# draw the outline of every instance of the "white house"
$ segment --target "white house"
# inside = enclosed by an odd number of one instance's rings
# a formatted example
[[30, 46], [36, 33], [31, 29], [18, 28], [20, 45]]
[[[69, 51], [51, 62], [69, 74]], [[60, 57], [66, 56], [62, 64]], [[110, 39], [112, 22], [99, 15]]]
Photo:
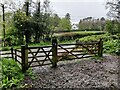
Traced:
[[77, 30], [78, 28], [79, 27], [75, 24], [73, 24], [71, 29], [73, 30]]

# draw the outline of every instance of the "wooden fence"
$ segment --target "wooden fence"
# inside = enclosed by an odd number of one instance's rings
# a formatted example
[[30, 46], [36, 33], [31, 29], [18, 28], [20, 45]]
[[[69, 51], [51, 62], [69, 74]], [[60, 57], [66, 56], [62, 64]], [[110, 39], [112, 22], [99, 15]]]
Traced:
[[53, 67], [56, 67], [57, 66], [57, 62], [65, 60], [73, 60], [78, 59], [91, 57], [96, 56], [102, 57], [103, 46], [103, 42], [101, 38], [99, 41], [89, 42], [78, 42], [71, 44], [58, 44], [56, 39], [53, 39], [52, 41], [52, 45], [48, 46], [39, 46], [33, 47], [25, 45], [23, 45], [22, 44], [21, 49], [15, 49], [11, 48], [11, 52], [2, 54], [1, 55], [11, 54], [11, 58], [15, 59], [18, 63], [20, 63], [22, 67], [22, 71], [24, 72], [30, 67], [34, 67], [48, 65], [52, 64]]

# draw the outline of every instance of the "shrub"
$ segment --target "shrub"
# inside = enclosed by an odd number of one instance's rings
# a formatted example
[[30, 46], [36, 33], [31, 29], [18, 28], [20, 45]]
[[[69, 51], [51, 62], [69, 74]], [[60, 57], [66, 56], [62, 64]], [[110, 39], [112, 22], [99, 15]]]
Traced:
[[118, 36], [116, 35], [112, 35], [108, 33], [104, 34], [98, 35], [87, 36], [79, 39], [79, 41], [83, 41], [81, 42], [88, 41], [96, 41], [100, 39], [101, 37], [103, 39], [103, 43], [104, 53], [108, 53], [113, 54], [120, 55], [120, 41]]
[[104, 43], [104, 52], [107, 53], [111, 53], [115, 54], [120, 55], [120, 40], [116, 39], [117, 40], [110, 39], [112, 40], [109, 40], [105, 42]]
[[2, 71], [3, 69], [2, 74], [3, 74], [2, 77], [2, 84], [1, 88], [4, 90], [4, 89], [11, 88], [11, 89], [20, 85], [20, 83], [23, 79], [24, 78], [24, 74], [22, 73], [18, 63], [17, 64], [14, 60], [8, 59], [3, 59], [1, 60], [2, 62]]
[[101, 38], [105, 40], [103, 41], [107, 41], [109, 38], [108, 34], [102, 34], [100, 35], [93, 35], [84, 37], [79, 39], [81, 41], [96, 41], [101, 39]]

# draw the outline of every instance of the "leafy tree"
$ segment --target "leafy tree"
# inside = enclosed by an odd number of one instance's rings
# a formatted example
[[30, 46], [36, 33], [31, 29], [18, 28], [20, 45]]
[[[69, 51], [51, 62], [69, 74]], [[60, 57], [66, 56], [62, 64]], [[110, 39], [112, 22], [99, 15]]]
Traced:
[[[1, 29], [0, 33], [2, 30], [2, 20], [1, 22], [2, 18], [2, 15], [0, 15], [0, 31]], [[0, 35], [2, 35], [1, 32]]]
[[54, 19], [53, 24], [55, 28], [59, 26], [60, 18], [58, 15], [59, 14], [54, 14], [53, 19]]
[[19, 10], [15, 13], [14, 18], [14, 25], [17, 29], [17, 31], [18, 35], [17, 33], [18, 37], [19, 41], [20, 39], [19, 44], [23, 44], [24, 38], [25, 36], [26, 42], [26, 43], [30, 43], [30, 39], [32, 31], [31, 32], [32, 28], [30, 27], [32, 27], [31, 23], [32, 25], [31, 18], [30, 16], [26, 16], [26, 13], [25, 13], [20, 10]]
[[17, 44], [23, 44], [25, 32], [25, 28], [26, 26], [24, 22], [26, 22], [26, 17], [27, 19], [26, 14], [19, 10], [19, 11], [16, 12], [14, 16], [14, 26], [16, 27], [17, 31], [16, 30], [17, 36], [16, 40], [17, 38], [18, 40], [19, 43]]
[[113, 33], [113, 25], [112, 21], [108, 20], [106, 22], [106, 30], [111, 33]]
[[88, 18], [80, 19], [78, 27], [79, 27], [79, 30], [104, 30], [105, 24], [105, 18], [103, 17], [100, 19], [95, 19], [91, 17], [86, 17]]
[[48, 0], [44, 0], [43, 4], [44, 14], [43, 21], [45, 29], [44, 27], [44, 33], [47, 40], [50, 41], [49, 38], [50, 40], [51, 30], [51, 26], [52, 28], [51, 21], [51, 14], [50, 5], [50, 1]]
[[44, 0], [43, 4], [43, 8], [45, 13], [50, 13], [51, 12], [50, 7], [50, 1], [48, 0]]
[[105, 18], [103, 16], [100, 20], [101, 26], [101, 30], [104, 30], [105, 28]]
[[68, 12], [65, 16], [66, 19], [70, 20], [70, 14]]
[[116, 32], [120, 33], [120, 0], [115, 0], [111, 1], [107, 1], [106, 6], [108, 10], [109, 8], [109, 12], [107, 14], [109, 17], [113, 19], [114, 25], [117, 29], [115, 30], [117, 31], [110, 31], [112, 32]]
[[67, 18], [62, 18], [60, 21], [59, 25], [59, 29], [62, 30], [69, 30], [70, 32], [71, 28], [71, 24], [70, 20], [66, 19]]
[[33, 15], [32, 19], [33, 23], [34, 35], [35, 36], [34, 41], [36, 43], [40, 42], [41, 37], [42, 39], [43, 34], [43, 30], [44, 26], [43, 21], [43, 13], [41, 11], [40, 1], [39, 3], [38, 1], [37, 5], [36, 10]]
[[115, 0], [111, 1], [107, 1], [106, 6], [107, 9], [109, 9], [109, 11], [107, 15], [110, 17], [111, 17], [119, 21], [120, 21], [120, 0]]
[[60, 18], [58, 15], [59, 14], [54, 14], [50, 17], [51, 29], [53, 31], [58, 31], [59, 29], [59, 24], [61, 19]]
[[65, 30], [66, 30], [70, 31], [72, 27], [70, 20], [70, 15], [71, 14], [67, 13], [64, 18], [61, 19], [59, 23], [59, 29], [60, 31]]

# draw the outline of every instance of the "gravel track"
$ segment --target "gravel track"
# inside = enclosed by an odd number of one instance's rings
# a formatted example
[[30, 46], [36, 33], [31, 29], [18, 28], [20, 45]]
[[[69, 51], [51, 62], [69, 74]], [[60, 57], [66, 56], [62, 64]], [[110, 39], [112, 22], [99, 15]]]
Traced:
[[72, 61], [66, 61], [58, 63], [58, 64], [57, 68], [52, 68], [49, 66], [43, 67], [39, 67], [33, 68], [33, 72], [35, 73], [36, 77], [36, 79], [33, 79], [27, 76], [26, 76], [24, 81], [23, 83], [24, 85], [25, 83], [26, 87], [33, 88], [88, 88], [91, 90], [93, 90], [89, 88], [112, 88], [112, 90], [117, 90], [119, 85], [118, 84], [118, 77], [119, 71], [120, 61], [118, 63], [118, 61], [120, 58], [120, 57], [108, 55], [104, 55], [104, 56], [101, 60], [91, 59], [78, 60]]

